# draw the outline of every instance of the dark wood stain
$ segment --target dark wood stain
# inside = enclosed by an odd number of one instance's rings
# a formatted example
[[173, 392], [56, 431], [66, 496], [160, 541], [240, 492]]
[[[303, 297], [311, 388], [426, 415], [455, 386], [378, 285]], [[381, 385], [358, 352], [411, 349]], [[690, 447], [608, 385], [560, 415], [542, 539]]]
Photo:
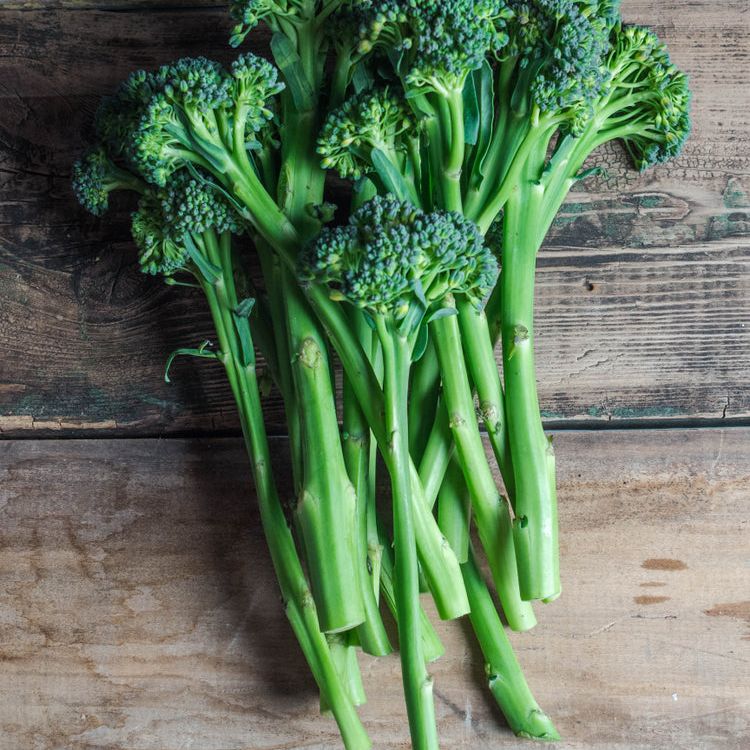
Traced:
[[680, 560], [665, 558], [652, 558], [644, 561], [641, 567], [648, 570], [675, 571], [684, 570], [688, 568], [687, 564]]
[[640, 596], [634, 597], [634, 603], [641, 605], [646, 605], [657, 604], [662, 603], [668, 601], [671, 597], [663, 596], [658, 596], [642, 595]]

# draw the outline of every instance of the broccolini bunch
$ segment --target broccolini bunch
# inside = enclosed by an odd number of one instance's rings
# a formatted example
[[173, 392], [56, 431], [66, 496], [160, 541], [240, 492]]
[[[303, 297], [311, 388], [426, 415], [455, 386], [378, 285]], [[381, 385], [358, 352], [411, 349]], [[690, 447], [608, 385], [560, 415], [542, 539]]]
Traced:
[[[541, 424], [534, 361], [533, 294], [536, 256], [551, 222], [572, 186], [597, 170], [588, 160], [604, 142], [620, 141], [641, 171], [678, 155], [690, 131], [688, 83], [651, 30], [622, 23], [617, 0], [231, 0], [231, 46], [240, 46], [261, 23], [270, 31], [269, 58], [244, 52], [227, 68], [201, 56], [133, 74], [100, 106], [95, 123], [97, 143], [73, 168], [73, 188], [80, 203], [96, 216], [106, 214], [113, 190], [134, 193], [132, 232], [142, 271], [203, 290], [217, 339], [172, 354], [218, 360], [235, 399], [253, 472], [261, 515], [286, 613], [321, 693], [321, 708], [331, 710], [348, 750], [372, 746], [355, 710], [365, 699], [356, 650], [383, 657], [393, 650], [380, 606], [381, 596], [396, 624], [412, 747], [433, 750], [439, 746], [428, 663], [442, 655], [442, 646], [420, 603], [420, 591], [428, 591], [442, 620], [468, 615], [486, 662], [489, 689], [516, 735], [556, 740], [556, 730], [529, 690], [499, 616], [516, 632], [535, 626], [534, 601], [550, 602], [560, 594], [554, 452]], [[295, 499], [290, 508], [280, 501], [271, 467], [256, 366], [259, 351], [284, 402]], [[347, 185], [349, 220], [330, 226], [342, 183], [328, 191], [332, 171]], [[390, 506], [376, 491], [379, 455], [391, 481]], [[480, 571], [484, 557], [501, 607], [497, 609]], [[343, 392], [336, 391], [331, 352], [343, 366]], [[502, 368], [496, 364], [493, 347], [502, 340]], [[494, 479], [493, 463], [500, 469], [505, 495]], [[484, 450], [482, 426], [493, 451], [490, 460]]]

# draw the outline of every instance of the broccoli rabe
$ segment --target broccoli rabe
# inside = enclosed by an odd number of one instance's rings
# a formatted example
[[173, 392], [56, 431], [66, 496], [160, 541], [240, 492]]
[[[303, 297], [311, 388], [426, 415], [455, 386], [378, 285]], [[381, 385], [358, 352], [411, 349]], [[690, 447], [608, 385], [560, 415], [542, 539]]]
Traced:
[[383, 454], [392, 480], [394, 545], [396, 568], [395, 592], [403, 678], [413, 746], [422, 750], [438, 747], [431, 681], [427, 674], [420, 636], [419, 585], [413, 510], [415, 502], [411, 487], [407, 407], [410, 367], [427, 316], [439, 310], [446, 295], [463, 294], [481, 301], [493, 285], [497, 271], [495, 260], [483, 244], [475, 228], [460, 217], [442, 212], [426, 214], [407, 203], [377, 197], [366, 203], [352, 215], [346, 227], [323, 230], [302, 259], [302, 276], [327, 285], [333, 299], [350, 303], [370, 315], [382, 349], [384, 369], [385, 430], [390, 437]]
[[[228, 67], [199, 56], [133, 74], [100, 106], [95, 121], [98, 145], [73, 168], [73, 186], [80, 203], [99, 217], [107, 211], [113, 190], [130, 191], [137, 202], [131, 225], [142, 271], [203, 290], [216, 328], [216, 341], [174, 353], [219, 360], [226, 370], [252, 463], [262, 518], [289, 619], [321, 691], [321, 708], [333, 710], [347, 750], [365, 750], [371, 745], [353, 708], [364, 700], [355, 647], [380, 656], [392, 650], [377, 602], [381, 590], [396, 619], [413, 747], [425, 750], [438, 748], [431, 682], [424, 664], [443, 650], [418, 604], [420, 591], [429, 591], [442, 619], [469, 615], [485, 660], [489, 688], [517, 735], [554, 740], [558, 735], [524, 681], [469, 540], [475, 529], [508, 625], [519, 632], [535, 625], [532, 600], [550, 601], [560, 594], [554, 452], [541, 423], [534, 362], [534, 280], [537, 252], [560, 205], [575, 183], [598, 171], [596, 149], [618, 140], [641, 171], [678, 155], [690, 131], [688, 82], [653, 31], [621, 22], [618, 0], [230, 0], [234, 47], [259, 25], [267, 27], [270, 58], [244, 53]], [[255, 340], [284, 399], [294, 501], [286, 515], [273, 480], [256, 375]], [[390, 474], [393, 524], [382, 523], [377, 449]], [[483, 421], [508, 498], [500, 494], [478, 421]], [[333, 197], [351, 199], [350, 219], [335, 227]], [[326, 193], [327, 169], [352, 182], [348, 196], [339, 182]], [[343, 392], [339, 400], [330, 354], [343, 364]], [[261, 267], [244, 267], [251, 246]], [[493, 349], [502, 338], [502, 374]]]

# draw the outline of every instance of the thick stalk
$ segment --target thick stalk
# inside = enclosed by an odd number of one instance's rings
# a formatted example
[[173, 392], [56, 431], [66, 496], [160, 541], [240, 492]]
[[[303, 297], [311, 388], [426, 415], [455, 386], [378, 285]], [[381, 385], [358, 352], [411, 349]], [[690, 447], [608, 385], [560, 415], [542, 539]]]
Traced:
[[273, 322], [272, 329], [279, 360], [279, 377], [290, 443], [295, 495], [299, 494], [301, 490], [303, 470], [300, 413], [292, 376], [285, 306], [284, 280], [285, 272], [278, 257], [272, 251], [260, 237], [256, 242], [257, 251], [265, 281]]
[[395, 563], [395, 596], [398, 614], [398, 632], [404, 690], [413, 748], [417, 750], [436, 750], [438, 743], [432, 685], [432, 681], [427, 672], [421, 644], [418, 569], [413, 514], [414, 502], [409, 474], [410, 470], [407, 403], [411, 348], [406, 340], [389, 330], [383, 318], [378, 318], [378, 330], [384, 357], [384, 386], [386, 431], [389, 437], [386, 458], [392, 484], [393, 523]]
[[[454, 452], [454, 447], [444, 398], [440, 398], [436, 408], [432, 428], [419, 464], [419, 475], [423, 484], [425, 497], [428, 506], [431, 510], [438, 497], [439, 491], [449, 464]], [[439, 368], [437, 381], [439, 384]]]
[[528, 233], [527, 227], [534, 226], [537, 218], [536, 210], [543, 195], [543, 187], [531, 183], [524, 189], [515, 189], [506, 205], [504, 221], [503, 261], [501, 277], [501, 308], [505, 394], [509, 436], [514, 469], [516, 497], [516, 517], [513, 530], [522, 596], [527, 600], [555, 598], [560, 590], [556, 495], [549, 474], [549, 457], [552, 447], [543, 430], [537, 398], [533, 343], [533, 313], [537, 242], [536, 235]]
[[[394, 571], [394, 564], [392, 546], [381, 526], [378, 531], [383, 552], [381, 574], [381, 590], [385, 601], [397, 625], [399, 617], [395, 596]], [[419, 614], [420, 620], [420, 637], [425, 663], [428, 664], [444, 655], [445, 649], [424, 609], [420, 606]]]
[[235, 329], [226, 327], [225, 302], [220, 300], [213, 285], [204, 283], [203, 287], [213, 318], [221, 351], [220, 358], [224, 364], [229, 382], [237, 402], [247, 450], [250, 457], [262, 524], [285, 605], [285, 611], [321, 692], [325, 695], [335, 717], [347, 750], [367, 750], [372, 746], [357, 715], [352, 702], [339, 678], [325, 637], [320, 629], [316, 610], [272, 476], [270, 452], [264, 424], [254, 360], [247, 364], [230, 355], [230, 351], [240, 351]]
[[461, 566], [471, 605], [470, 621], [485, 660], [485, 669], [489, 688], [512, 730], [517, 736], [545, 740], [558, 740], [560, 737], [550, 719], [539, 707], [530, 690], [476, 562], [475, 554], [470, 550], [468, 561]]
[[[312, 285], [307, 288], [308, 298], [324, 324], [381, 451], [385, 456], [389, 444], [384, 419], [384, 403], [382, 387], [369, 359], [358, 341], [352, 337], [349, 325], [341, 305], [330, 300], [322, 286]], [[409, 473], [414, 501], [414, 520], [419, 561], [442, 619], [453, 619], [468, 613], [468, 607], [459, 566], [454, 554], [441, 532], [426, 500], [417, 468], [410, 462]]]
[[352, 628], [364, 621], [365, 613], [358, 578], [351, 576], [357, 561], [356, 496], [345, 467], [325, 345], [316, 325], [310, 318], [305, 302], [293, 281], [287, 282], [286, 306], [293, 374], [298, 402], [303, 405], [301, 412], [304, 477], [296, 512], [303, 538], [312, 589], [318, 609], [322, 629], [326, 632], [338, 632]]
[[462, 212], [462, 202], [461, 177], [465, 151], [464, 112], [462, 91], [452, 91], [447, 99], [441, 100], [446, 110], [445, 114], [441, 111], [441, 126], [443, 130], [448, 151], [442, 176], [443, 184], [442, 194], [443, 198], [443, 208], [452, 211]]
[[[435, 320], [430, 324], [439, 359], [443, 390], [458, 461], [461, 467], [470, 495], [479, 536], [489, 561], [493, 577], [509, 626], [518, 632], [529, 629], [537, 623], [531, 605], [521, 600], [509, 506], [499, 494], [486, 456], [475, 413], [473, 398], [464, 359], [457, 316], [449, 316]], [[453, 306], [453, 298], [446, 298], [443, 306]]]

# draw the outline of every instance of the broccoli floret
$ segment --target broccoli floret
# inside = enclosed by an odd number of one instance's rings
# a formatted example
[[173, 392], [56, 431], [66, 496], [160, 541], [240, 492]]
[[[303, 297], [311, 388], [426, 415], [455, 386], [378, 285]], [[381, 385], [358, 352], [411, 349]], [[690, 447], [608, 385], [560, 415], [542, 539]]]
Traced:
[[243, 227], [238, 218], [237, 213], [209, 181], [200, 180], [184, 170], [173, 176], [167, 187], [159, 192], [164, 227], [170, 236], [177, 239], [188, 233], [197, 235], [212, 229], [220, 234], [226, 232], [237, 235], [243, 233]]
[[610, 92], [601, 105], [606, 118], [602, 135], [620, 138], [625, 145], [636, 167], [641, 170], [673, 158], [679, 154], [690, 132], [690, 93], [687, 76], [672, 64], [666, 47], [650, 29], [634, 26], [624, 26], [616, 30], [609, 65], [611, 76]]
[[541, 114], [560, 121], [562, 127], [576, 134], [580, 133], [593, 114], [593, 104], [604, 91], [609, 79], [605, 61], [610, 48], [610, 32], [618, 18], [618, 3], [589, 0], [532, 0], [528, 2], [510, 1], [514, 17], [509, 25], [509, 40], [504, 59], [517, 67], [517, 78], [512, 97], [512, 108], [523, 115], [535, 106]]
[[366, 52], [378, 47], [399, 58], [398, 71], [407, 86], [414, 89], [448, 91], [461, 90], [468, 73], [480, 67], [487, 56], [500, 53], [508, 42], [507, 23], [512, 14], [507, 0], [417, 0], [406, 3], [395, 0], [364, 0], [354, 3], [359, 15], [360, 52]]
[[109, 206], [109, 195], [112, 191], [120, 189], [127, 189], [141, 192], [145, 187], [137, 177], [115, 165], [107, 155], [102, 147], [89, 151], [83, 158], [76, 162], [73, 168], [72, 184], [75, 195], [79, 203], [87, 210], [96, 216], [102, 216], [107, 210]]
[[351, 98], [338, 109], [330, 114], [323, 127], [319, 137], [317, 151], [322, 157], [322, 167], [336, 169], [342, 178], [358, 179], [372, 170], [370, 152], [376, 148], [390, 154], [405, 150], [403, 135], [415, 129], [416, 125], [412, 113], [403, 99], [385, 90], [365, 91]]
[[274, 32], [282, 31], [286, 32], [289, 27], [300, 26], [314, 19], [322, 13], [329, 14], [341, 4], [344, 0], [230, 0], [230, 15], [236, 22], [230, 40], [230, 44], [235, 47], [240, 45], [246, 37], [259, 23], [264, 22]]
[[242, 107], [242, 113], [246, 120], [246, 129], [251, 139], [254, 134], [260, 133], [269, 121], [273, 118], [274, 112], [273, 107], [274, 97], [285, 88], [284, 82], [280, 81], [277, 68], [265, 59], [251, 53], [245, 53], [232, 62], [231, 73], [235, 81], [234, 98], [238, 106]]
[[257, 147], [264, 127], [273, 116], [272, 100], [283, 88], [275, 67], [262, 58], [248, 53], [237, 59], [229, 72], [217, 63], [204, 58], [183, 58], [172, 64], [163, 66], [155, 73], [136, 72], [100, 108], [97, 120], [98, 134], [113, 156], [122, 156], [130, 166], [152, 184], [164, 187], [169, 176], [190, 162], [213, 169], [219, 175], [225, 174], [232, 159], [234, 144], [230, 131], [241, 119], [245, 124], [245, 148]]
[[456, 213], [439, 211], [426, 213], [394, 198], [378, 196], [367, 202], [352, 215], [347, 226], [325, 229], [302, 257], [303, 277], [330, 285], [334, 297], [345, 299], [357, 307], [398, 320], [403, 319], [414, 305], [430, 306], [448, 294], [465, 294], [478, 304], [488, 295], [497, 278], [497, 264], [473, 223]]
[[189, 265], [190, 257], [184, 237], [190, 234], [196, 247], [203, 247], [203, 236], [206, 232], [241, 234], [244, 228], [232, 207], [210, 182], [183, 170], [171, 176], [168, 186], [161, 188], [149, 188], [139, 202], [138, 209], [132, 216], [132, 234], [139, 251], [140, 266], [148, 274], [169, 276]]
[[139, 252], [139, 261], [142, 272], [149, 274], [169, 276], [185, 267], [188, 260], [187, 250], [183, 242], [175, 242], [165, 227], [161, 196], [156, 190], [149, 190], [139, 201], [138, 210], [133, 213], [131, 221], [131, 233]]

